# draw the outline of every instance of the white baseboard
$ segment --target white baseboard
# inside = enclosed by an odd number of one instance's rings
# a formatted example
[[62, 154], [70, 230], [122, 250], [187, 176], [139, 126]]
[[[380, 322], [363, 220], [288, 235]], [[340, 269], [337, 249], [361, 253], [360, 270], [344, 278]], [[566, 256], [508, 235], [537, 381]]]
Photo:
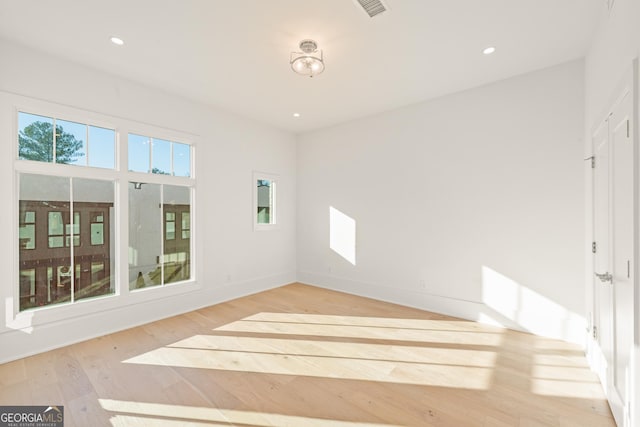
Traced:
[[[569, 319], [565, 316], [549, 313], [530, 311], [522, 313], [523, 323], [514, 320], [479, 301], [474, 301], [440, 295], [434, 295], [422, 290], [368, 283], [311, 272], [299, 271], [297, 276], [299, 282], [356, 295], [380, 300], [478, 322], [530, 333], [551, 338], [559, 339], [583, 345], [585, 334], [583, 320], [578, 317]], [[540, 325], [554, 323], [563, 327], [546, 328]]]
[[295, 271], [273, 276], [258, 278], [242, 282], [236, 282], [215, 286], [204, 286], [199, 290], [172, 296], [171, 298], [157, 299], [97, 312], [82, 316], [36, 326], [27, 330], [9, 330], [0, 334], [0, 363], [4, 363], [90, 339], [202, 308], [233, 299], [285, 285], [296, 281]]

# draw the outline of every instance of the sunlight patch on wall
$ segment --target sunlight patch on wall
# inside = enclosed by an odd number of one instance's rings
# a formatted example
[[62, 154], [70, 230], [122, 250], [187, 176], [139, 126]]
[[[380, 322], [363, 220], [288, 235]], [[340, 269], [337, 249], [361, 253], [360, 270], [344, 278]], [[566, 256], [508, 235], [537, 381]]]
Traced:
[[109, 412], [118, 413], [111, 418], [114, 425], [149, 425], [151, 419], [154, 426], [215, 425], [243, 425], [259, 427], [276, 426], [304, 426], [319, 427], [329, 425], [336, 427], [390, 427], [394, 425], [364, 422], [322, 419], [318, 418], [271, 413], [200, 407], [156, 403], [140, 402], [106, 399], [98, 399], [102, 408]]
[[329, 245], [331, 249], [353, 265], [356, 265], [356, 221], [352, 218], [331, 206], [329, 212], [330, 228]]
[[555, 337], [574, 342], [581, 342], [584, 335], [575, 335], [575, 331], [582, 332], [586, 324], [584, 317], [577, 315], [554, 301], [502, 274], [486, 266], [482, 266], [482, 302], [487, 306], [504, 317], [514, 322], [526, 331], [545, 336]]

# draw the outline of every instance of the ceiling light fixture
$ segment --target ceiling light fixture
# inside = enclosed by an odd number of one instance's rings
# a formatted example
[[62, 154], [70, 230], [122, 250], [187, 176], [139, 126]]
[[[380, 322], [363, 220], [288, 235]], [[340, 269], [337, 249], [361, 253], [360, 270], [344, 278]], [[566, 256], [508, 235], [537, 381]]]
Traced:
[[322, 49], [318, 51], [316, 42], [309, 39], [305, 39], [300, 42], [299, 47], [302, 52], [291, 52], [290, 59], [290, 63], [292, 70], [301, 75], [312, 77], [323, 72], [325, 67], [323, 59], [323, 54]]
[[487, 47], [481, 52], [485, 55], [489, 55], [495, 52], [496, 50], [496, 48], [492, 46], [488, 47]]
[[113, 44], [115, 44], [119, 46], [121, 46], [125, 43], [124, 42], [123, 40], [119, 38], [114, 36], [115, 37], [111, 37], [110, 40]]
[[294, 113], [293, 112], [293, 116], [294, 118], [298, 118], [300, 117], [300, 113], [296, 113], [298, 112]]

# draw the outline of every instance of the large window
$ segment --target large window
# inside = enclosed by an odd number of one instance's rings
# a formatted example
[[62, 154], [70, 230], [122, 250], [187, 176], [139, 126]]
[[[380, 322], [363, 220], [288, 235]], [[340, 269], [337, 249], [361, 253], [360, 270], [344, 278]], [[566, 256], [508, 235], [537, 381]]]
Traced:
[[[114, 208], [114, 182], [81, 178], [70, 178], [21, 173], [19, 177], [19, 215], [21, 219], [19, 249], [20, 291], [20, 310], [53, 304], [70, 303], [81, 299], [112, 294], [116, 291], [113, 272], [114, 244], [112, 236], [103, 239], [101, 245], [91, 244], [92, 234], [90, 228], [92, 214], [99, 209], [102, 213], [102, 230], [109, 228]], [[101, 272], [95, 275], [95, 265], [103, 266]]]
[[[133, 128], [137, 125], [123, 119], [105, 118], [103, 123], [91, 123], [77, 118], [87, 116], [83, 112], [62, 107], [55, 110], [70, 112], [68, 116], [62, 116], [21, 111], [17, 113], [17, 153], [15, 167], [18, 190], [17, 244], [19, 253], [17, 270], [18, 296], [15, 308], [19, 311], [47, 306], [67, 305], [92, 298], [118, 295], [142, 288], [163, 288], [166, 284], [183, 283], [192, 279], [192, 202], [195, 184], [192, 167], [193, 148], [173, 133], [166, 138], [147, 137], [136, 134], [118, 134], [117, 128]], [[129, 254], [115, 250], [127, 235], [129, 243]], [[120, 168], [116, 153], [124, 153], [126, 158], [119, 157], [127, 167]], [[128, 267], [119, 268], [128, 256]]]
[[130, 182], [129, 189], [129, 286], [131, 290], [161, 285], [190, 279], [191, 242], [190, 233], [191, 191], [190, 187], [151, 183]]

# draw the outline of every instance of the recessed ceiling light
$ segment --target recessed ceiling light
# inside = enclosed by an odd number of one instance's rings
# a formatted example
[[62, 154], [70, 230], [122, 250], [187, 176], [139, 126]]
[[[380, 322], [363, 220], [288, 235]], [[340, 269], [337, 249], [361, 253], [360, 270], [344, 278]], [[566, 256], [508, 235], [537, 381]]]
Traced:
[[496, 48], [492, 46], [485, 48], [482, 52], [483, 54], [488, 55], [489, 55], [495, 52]]
[[300, 117], [300, 113], [293, 113], [293, 117], [295, 118], [299, 118]]
[[119, 46], [121, 46], [125, 43], [124, 42], [123, 40], [115, 36], [110, 38], [111, 42]]

